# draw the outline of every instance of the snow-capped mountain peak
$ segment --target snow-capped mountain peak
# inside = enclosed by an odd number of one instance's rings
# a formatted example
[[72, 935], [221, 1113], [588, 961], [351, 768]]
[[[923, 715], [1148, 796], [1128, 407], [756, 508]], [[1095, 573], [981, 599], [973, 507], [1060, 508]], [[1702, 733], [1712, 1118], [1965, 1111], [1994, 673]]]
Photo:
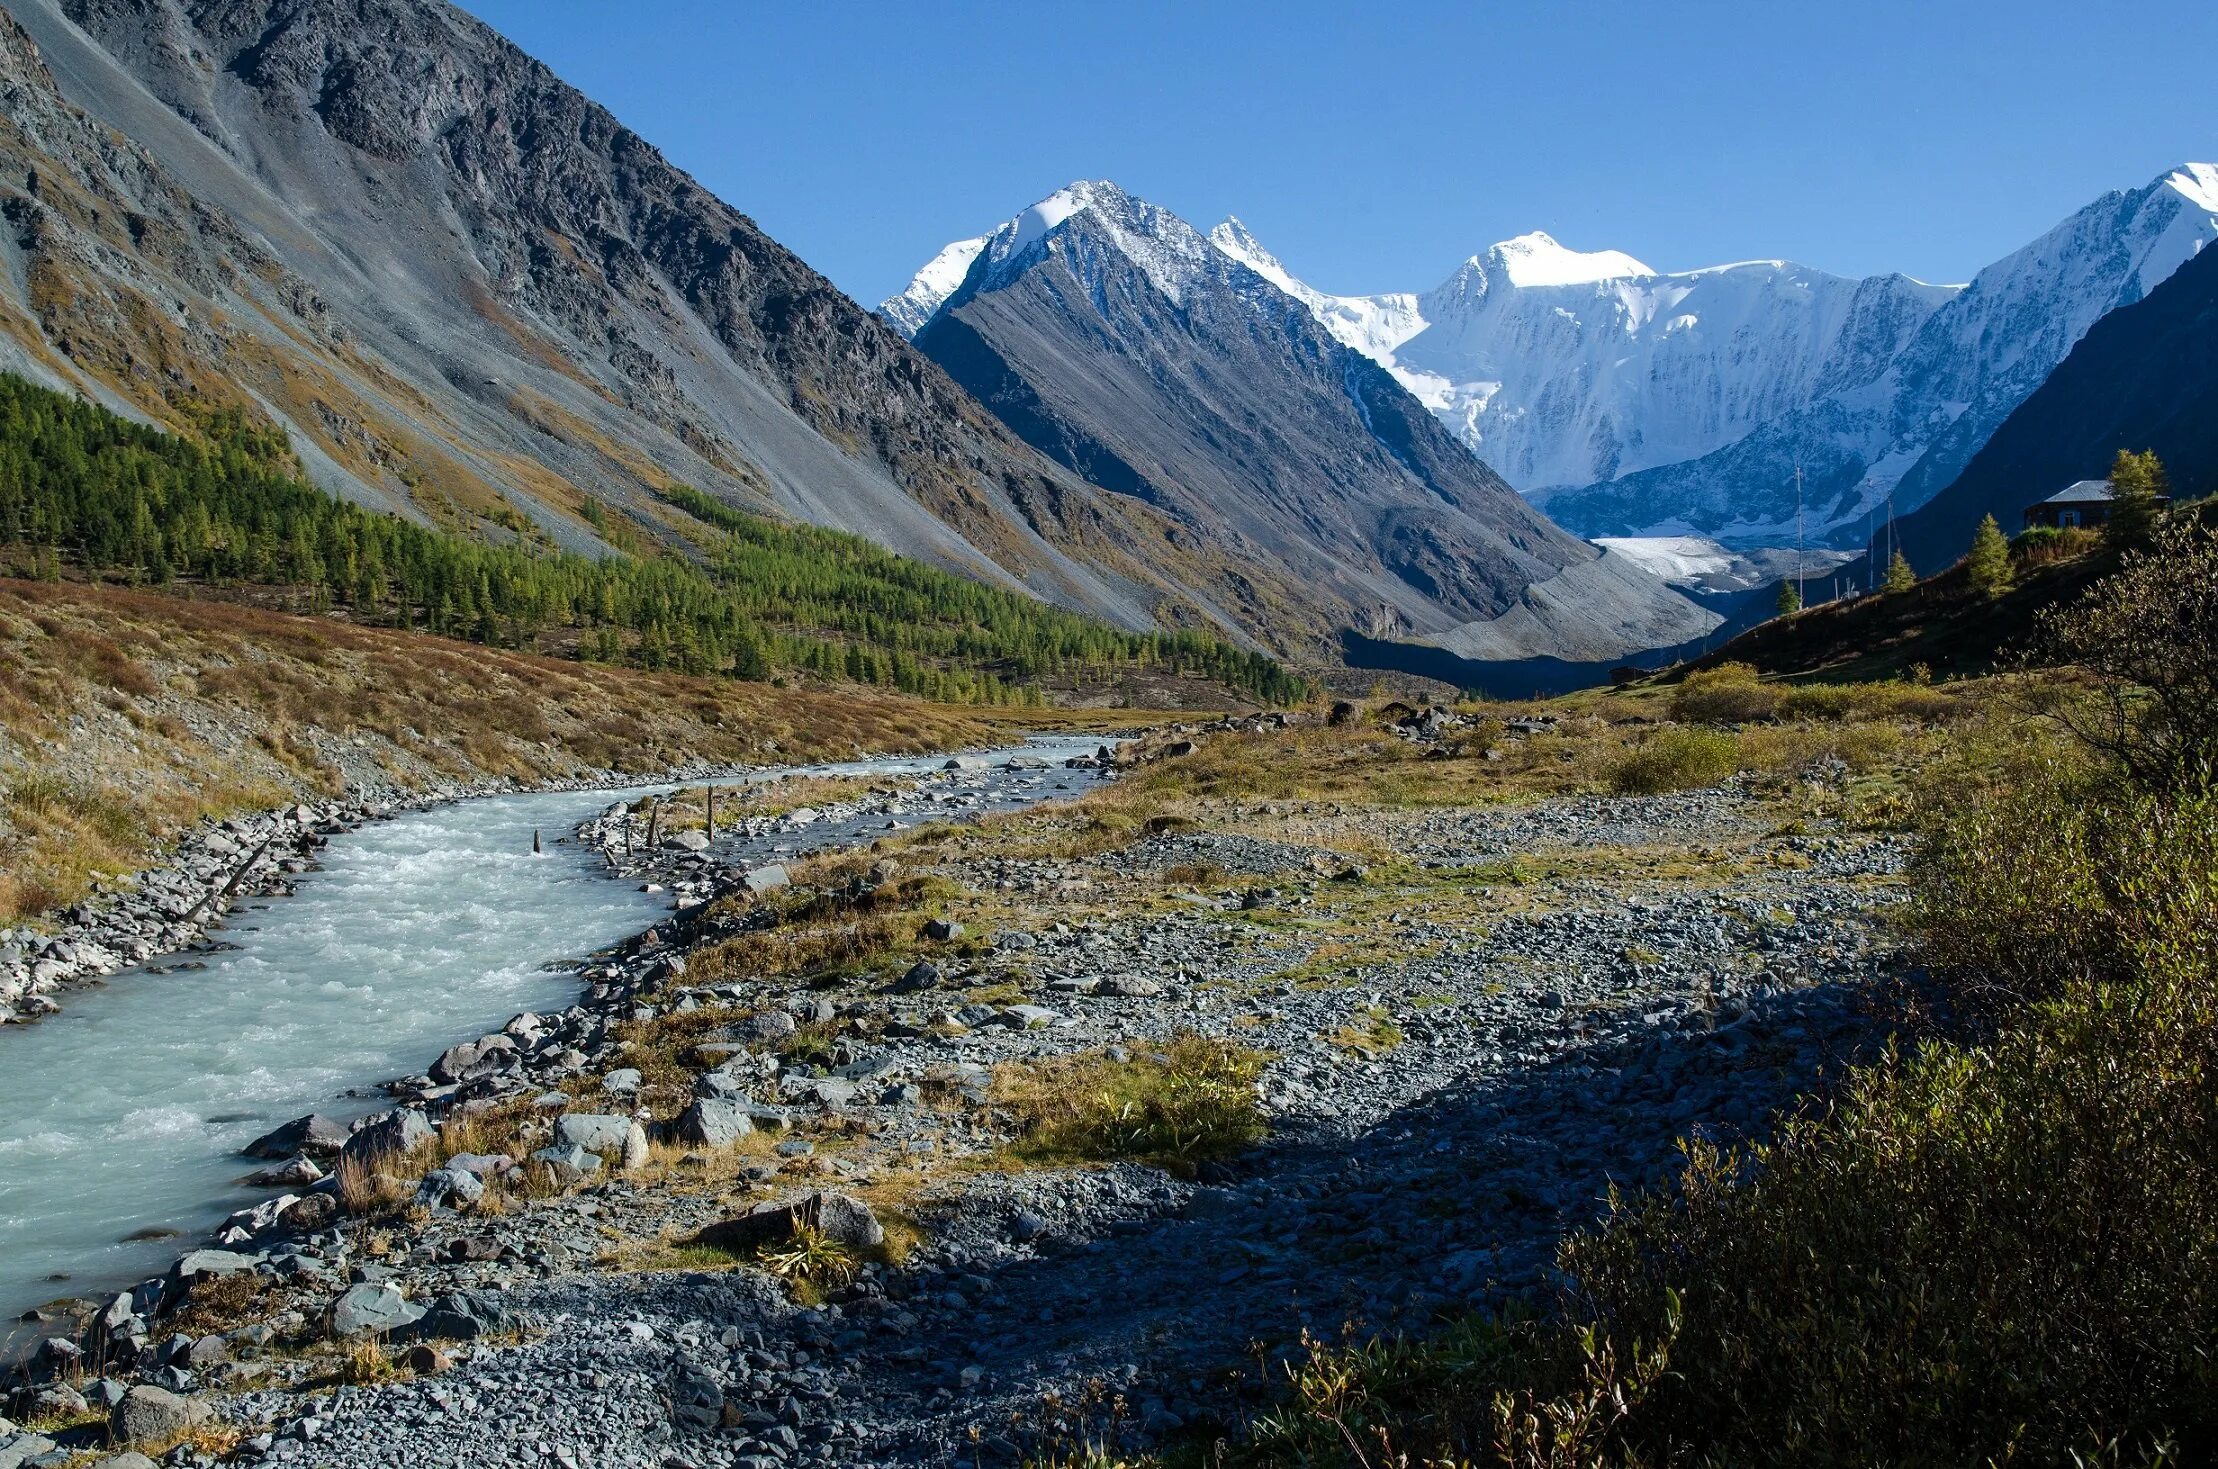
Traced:
[[1621, 251], [1580, 252], [1566, 247], [1544, 232], [1533, 231], [1493, 245], [1480, 263], [1493, 268], [1488, 271], [1516, 287], [1575, 285], [1630, 276], [1654, 275], [1655, 271], [1635, 258]]
[[983, 235], [947, 244], [917, 273], [907, 287], [881, 304], [880, 310], [905, 336], [912, 337], [961, 285], [978, 256], [982, 253], [991, 237]]
[[1082, 213], [1168, 297], [1177, 302], [1212, 253], [1209, 242], [1177, 215], [1135, 197], [1108, 180], [1081, 180], [1060, 188], [1024, 209], [989, 234], [947, 245], [901, 292], [881, 303], [880, 312], [907, 336], [914, 338], [940, 309], [981, 271], [978, 284], [989, 285], [1024, 267], [1032, 251]]

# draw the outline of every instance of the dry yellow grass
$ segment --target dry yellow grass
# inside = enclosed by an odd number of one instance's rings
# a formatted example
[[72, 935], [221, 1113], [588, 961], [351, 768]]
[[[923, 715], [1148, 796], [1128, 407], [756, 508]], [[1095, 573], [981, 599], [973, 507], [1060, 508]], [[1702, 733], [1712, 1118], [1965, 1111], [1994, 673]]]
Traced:
[[97, 880], [141, 867], [160, 843], [197, 820], [337, 791], [368, 775], [405, 790], [443, 778], [506, 777], [526, 782], [607, 769], [645, 775], [693, 757], [727, 763], [786, 763], [1005, 742], [1029, 731], [1096, 727], [1145, 714], [955, 708], [837, 686], [802, 688], [638, 672], [497, 650], [218, 601], [0, 579], [0, 923], [77, 902]]

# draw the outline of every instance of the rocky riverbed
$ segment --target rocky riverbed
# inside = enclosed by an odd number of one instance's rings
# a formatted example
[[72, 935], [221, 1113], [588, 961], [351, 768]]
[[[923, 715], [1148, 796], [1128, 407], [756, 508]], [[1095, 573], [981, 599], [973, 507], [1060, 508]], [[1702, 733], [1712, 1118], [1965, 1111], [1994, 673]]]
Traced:
[[[576, 832], [627, 878], [669, 887], [672, 919], [583, 969], [580, 1001], [459, 1045], [391, 1088], [394, 1108], [350, 1129], [306, 1121], [265, 1141], [273, 1197], [160, 1279], [100, 1303], [93, 1321], [54, 1336], [21, 1382], [13, 1411], [56, 1424], [114, 1419], [155, 1390], [214, 1413], [170, 1457], [325, 1464], [832, 1465], [1011, 1462], [1057, 1439], [1156, 1440], [1230, 1421], [1257, 1392], [1256, 1365], [1313, 1332], [1421, 1330], [1444, 1315], [1547, 1291], [1556, 1244], [1599, 1212], [1608, 1186], [1658, 1179], [1684, 1135], [1748, 1136], [1887, 1034], [1883, 991], [1902, 969], [1884, 921], [1905, 853], [1899, 837], [1843, 831], [1784, 832], [1760, 800], [1736, 786], [1660, 797], [1574, 797], [1500, 808], [1387, 810], [1298, 801], [1230, 803], [1222, 819], [1030, 853], [984, 836], [920, 843], [820, 880], [861, 888], [916, 880], [949, 897], [908, 953], [795, 983], [721, 972], [718, 953], [796, 895], [783, 846], [896, 832], [927, 811], [972, 815], [961, 770], [831, 808], [734, 819], [714, 840], [642, 839], [647, 813], [614, 806]], [[1268, 1140], [1189, 1179], [1141, 1165], [1027, 1162], [993, 1080], [1008, 1066], [1075, 1054], [1132, 1055], [1189, 1031], [1257, 1049]], [[795, 1210], [860, 1246], [899, 1236], [844, 1287], [803, 1292], [701, 1244]], [[505, 1119], [505, 1151], [455, 1154], [436, 1137], [472, 1116]], [[349, 1342], [387, 1342], [373, 1371], [347, 1366]]]

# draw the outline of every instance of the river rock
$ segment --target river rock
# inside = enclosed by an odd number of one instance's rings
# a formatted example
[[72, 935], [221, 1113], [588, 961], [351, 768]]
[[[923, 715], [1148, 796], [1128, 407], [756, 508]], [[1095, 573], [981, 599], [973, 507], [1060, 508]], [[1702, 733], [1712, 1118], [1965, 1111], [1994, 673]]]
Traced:
[[496, 1297], [483, 1291], [455, 1291], [438, 1297], [419, 1318], [396, 1330], [395, 1339], [402, 1341], [467, 1341], [513, 1329], [517, 1323], [514, 1314]]
[[422, 1111], [404, 1108], [395, 1110], [369, 1120], [350, 1136], [342, 1150], [344, 1157], [363, 1165], [370, 1165], [390, 1158], [403, 1157], [435, 1141], [436, 1133]]
[[759, 895], [790, 886], [791, 878], [783, 864], [774, 864], [747, 872], [741, 879], [741, 887], [751, 894]]
[[302, 1196], [290, 1207], [284, 1211], [280, 1221], [285, 1228], [297, 1234], [315, 1233], [336, 1223], [342, 1211], [342, 1205], [336, 1195], [326, 1192], [313, 1192]]
[[416, 1195], [417, 1204], [427, 1207], [457, 1207], [475, 1203], [484, 1196], [485, 1186], [477, 1175], [463, 1168], [448, 1166], [428, 1172], [419, 1183]]
[[682, 1141], [710, 1147], [726, 1147], [752, 1132], [753, 1126], [744, 1103], [723, 1097], [696, 1100], [678, 1119], [675, 1131]]
[[261, 1187], [303, 1187], [319, 1181], [324, 1175], [323, 1170], [307, 1155], [297, 1155], [274, 1167], [258, 1171], [246, 1179], [249, 1185]]
[[87, 1469], [157, 1469], [156, 1461], [138, 1452], [128, 1450], [121, 1453], [102, 1457], [91, 1462]]
[[34, 1460], [55, 1452], [57, 1447], [54, 1440], [30, 1431], [16, 1431], [0, 1428], [0, 1469], [18, 1469]]
[[603, 1091], [611, 1096], [626, 1097], [636, 1096], [643, 1083], [642, 1073], [636, 1068], [622, 1068], [608, 1072], [602, 1079]]
[[580, 1147], [592, 1152], [603, 1154], [621, 1153], [630, 1131], [637, 1123], [627, 1116], [567, 1112], [556, 1121], [554, 1134], [556, 1145]]
[[706, 851], [711, 844], [710, 839], [702, 830], [683, 830], [674, 833], [665, 839], [663, 844], [667, 849], [697, 853]]
[[345, 1125], [319, 1114], [311, 1114], [291, 1121], [248, 1144], [243, 1151], [247, 1157], [269, 1160], [282, 1160], [300, 1153], [315, 1158], [337, 1157], [349, 1140], [349, 1131]]
[[572, 1184], [601, 1171], [604, 1165], [600, 1155], [572, 1143], [541, 1148], [530, 1155], [532, 1161], [548, 1169], [560, 1184]]
[[708, 1226], [699, 1236], [702, 1242], [735, 1251], [749, 1250], [790, 1240], [799, 1226], [812, 1227], [829, 1239], [858, 1251], [875, 1248], [884, 1242], [884, 1229], [867, 1204], [843, 1194], [822, 1191], [787, 1201], [765, 1203], [737, 1217]]
[[332, 1332], [341, 1338], [373, 1334], [382, 1335], [410, 1326], [426, 1315], [426, 1308], [410, 1303], [397, 1285], [381, 1282], [363, 1282], [347, 1289], [334, 1304], [331, 1318]]
[[171, 1298], [181, 1297], [199, 1280], [207, 1277], [233, 1274], [252, 1269], [257, 1262], [257, 1257], [225, 1250], [203, 1249], [188, 1252], [172, 1265], [168, 1275], [168, 1293]]
[[154, 1386], [142, 1384], [129, 1389], [111, 1413], [109, 1426], [112, 1439], [127, 1445], [162, 1445], [210, 1419], [211, 1410], [205, 1403]]

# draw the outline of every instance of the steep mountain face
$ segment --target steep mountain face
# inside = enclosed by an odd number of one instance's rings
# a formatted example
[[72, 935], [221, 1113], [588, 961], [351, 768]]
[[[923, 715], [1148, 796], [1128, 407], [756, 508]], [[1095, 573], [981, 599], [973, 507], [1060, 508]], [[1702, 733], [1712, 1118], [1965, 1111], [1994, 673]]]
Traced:
[[2218, 250], [2205, 250], [2153, 288], [2146, 297], [2098, 320], [2051, 374], [1995, 431], [1958, 479], [1896, 528], [1903, 551], [1922, 572], [1938, 571], [1963, 554], [1981, 517], [1992, 512], [2008, 531], [2018, 530], [2025, 507], [2076, 480], [2105, 475], [2118, 449], [2155, 450], [2165, 462], [2181, 498], [2218, 492]]
[[1178, 544], [1179, 527], [1135, 502], [1102, 495], [1024, 445], [909, 345], [592, 103], [480, 23], [438, 0], [8, 0], [0, 22], [0, 363], [172, 424], [225, 404], [248, 407], [287, 428], [312, 475], [334, 492], [451, 525], [591, 548], [588, 495], [658, 517], [652, 488], [687, 482], [738, 504], [851, 530], [966, 572], [1032, 590], [1128, 624], [1206, 620], [1229, 571], [1211, 548]]
[[[1260, 587], [1240, 605], [1242, 617], [1329, 635], [1348, 625], [1373, 637], [1413, 636], [1472, 658], [1607, 658], [1700, 635], [1712, 618], [1632, 566], [1563, 534], [1528, 506], [1370, 358], [1337, 340], [1296, 299], [1170, 214], [1103, 182], [1061, 189], [981, 239], [949, 248], [912, 288], [884, 308], [890, 317], [932, 308], [914, 341], [1030, 443], [1098, 486], [1159, 508], [1242, 562], [1287, 567], [1293, 602], [1275, 607]], [[942, 291], [954, 251], [970, 258], [961, 282]]]
[[1381, 361], [1461, 437], [1564, 525], [1593, 536], [1705, 534], [1738, 546], [1772, 545], [1796, 535], [1798, 465], [1806, 530], [1844, 544], [1862, 541], [1865, 518], [1887, 503], [1914, 509], [1951, 479], [2101, 315], [2143, 296], [2218, 233], [2218, 168], [2189, 164], [2134, 192], [2109, 194], [1958, 289], [1892, 275], [1852, 281], [1784, 262], [1755, 262], [1663, 276], [1615, 251], [1584, 255], [1533, 234], [1494, 247], [1425, 294], [1334, 298], [1298, 283], [1234, 220], [1212, 233], [1220, 247], [1275, 279], [1342, 340]]

